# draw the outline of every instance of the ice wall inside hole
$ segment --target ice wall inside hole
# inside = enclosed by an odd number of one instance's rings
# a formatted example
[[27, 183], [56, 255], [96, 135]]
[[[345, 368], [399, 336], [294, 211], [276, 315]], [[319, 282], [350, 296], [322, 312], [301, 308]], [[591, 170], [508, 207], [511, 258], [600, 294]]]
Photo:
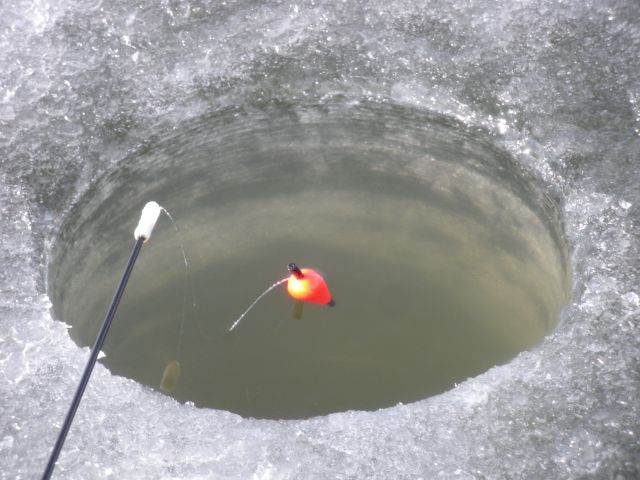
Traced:
[[[274, 108], [242, 116], [236, 110], [183, 125], [168, 138], [122, 161], [123, 167], [100, 178], [65, 217], [50, 256], [48, 290], [57, 318], [73, 326], [69, 335], [80, 345], [91, 345], [123, 267], [113, 261], [125, 255], [131, 233], [126, 224], [148, 197], [169, 206], [180, 227], [180, 235], [162, 226], [138, 262], [105, 345], [105, 367], [157, 389], [159, 373], [173, 357], [180, 361], [183, 373], [173, 398], [258, 418], [302, 418], [352, 409], [374, 410], [435, 395], [537, 344], [556, 327], [559, 313], [568, 298], [567, 253], [553, 202], [488, 137], [466, 131], [463, 124], [401, 108], [365, 103], [340, 110], [334, 103], [329, 114], [318, 108]], [[341, 298], [339, 310], [306, 310], [302, 322], [289, 322], [286, 294], [266, 298], [231, 339], [225, 332], [253, 292], [266, 288], [291, 258], [302, 259], [330, 276], [331, 292]], [[184, 248], [192, 260], [186, 277], [180, 249]]]
[[557, 332], [538, 348], [437, 398], [372, 413], [350, 412], [298, 422], [260, 422], [177, 404], [100, 368], [96, 369], [56, 470], [62, 478], [598, 478], [637, 479], [640, 468], [638, 405], [640, 379], [638, 249], [640, 142], [638, 131], [640, 6], [630, 1], [600, 1], [446, 2], [295, 3], [123, 2], [14, 2], [0, 5], [0, 239], [0, 260], [0, 478], [39, 477], [88, 353], [73, 346], [62, 326], [51, 320], [44, 288], [47, 241], [67, 207], [98, 173], [113, 168], [129, 149], [144, 148], [145, 140], [204, 112], [235, 105], [248, 110], [266, 102], [322, 103], [329, 99], [355, 104], [364, 98], [430, 109], [486, 129], [560, 198], [574, 254], [575, 296]]

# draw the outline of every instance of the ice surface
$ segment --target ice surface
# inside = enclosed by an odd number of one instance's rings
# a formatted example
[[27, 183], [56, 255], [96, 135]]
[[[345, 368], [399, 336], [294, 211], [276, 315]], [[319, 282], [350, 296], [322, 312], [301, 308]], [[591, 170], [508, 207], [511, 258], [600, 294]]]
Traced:
[[638, 129], [640, 86], [640, 6], [634, 1], [408, 2], [224, 2], [80, 1], [72, 2], [4, 2], [0, 9], [0, 263], [0, 479], [36, 478], [41, 474], [88, 354], [71, 343], [64, 325], [51, 319], [45, 288], [47, 249], [65, 211], [98, 174], [116, 167], [129, 150], [144, 148], [186, 120], [227, 108], [259, 109], [268, 104], [355, 104], [363, 100], [395, 103], [437, 111], [488, 131], [546, 185], [562, 205], [567, 234], [573, 248], [574, 296], [557, 331], [539, 347], [440, 396], [376, 412], [347, 412], [301, 421], [257, 421], [177, 403], [100, 367], [96, 368], [56, 469], [57, 478], [463, 478], [598, 478], [631, 479], [640, 477], [640, 381], [639, 308], [640, 140]]

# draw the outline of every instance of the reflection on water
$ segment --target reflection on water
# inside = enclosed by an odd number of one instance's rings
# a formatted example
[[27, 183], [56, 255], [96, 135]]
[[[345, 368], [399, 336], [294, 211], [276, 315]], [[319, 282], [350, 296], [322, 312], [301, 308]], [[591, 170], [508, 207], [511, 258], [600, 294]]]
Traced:
[[[201, 180], [159, 174], [155, 186], [135, 203], [124, 195], [101, 200], [100, 195], [136, 181], [130, 171], [111, 176], [85, 203], [94, 214], [90, 232], [78, 227], [90, 214], [76, 213], [61, 234], [75, 249], [59, 248], [52, 285], [59, 318], [73, 325], [71, 335], [80, 345], [91, 343], [120, 272], [119, 257], [127, 247], [127, 231], [102, 209], [110, 201], [114, 212], [134, 218], [147, 193], [170, 210], [180, 227], [180, 234], [161, 221], [139, 260], [105, 346], [104, 362], [112, 371], [160, 388], [178, 399], [260, 418], [299, 418], [350, 409], [375, 409], [438, 394], [536, 344], [553, 328], [567, 293], [563, 251], [542, 217], [501, 184], [483, 174], [461, 166], [454, 146], [440, 158], [432, 158], [428, 149], [390, 150], [383, 136], [349, 148], [286, 143], [261, 137], [262, 150], [248, 154], [241, 144], [228, 149], [224, 168], [214, 160], [218, 151], [198, 145], [181, 152], [185, 172], [200, 172]], [[338, 305], [334, 308], [306, 304], [301, 320], [283, 285], [265, 297], [230, 335], [226, 329], [262, 290], [287, 274], [286, 265], [292, 261], [318, 269], [325, 277]], [[189, 275], [185, 275], [181, 244], [189, 257]], [[185, 321], [181, 348], [177, 345], [183, 317]], [[173, 164], [157, 164], [170, 172]]]

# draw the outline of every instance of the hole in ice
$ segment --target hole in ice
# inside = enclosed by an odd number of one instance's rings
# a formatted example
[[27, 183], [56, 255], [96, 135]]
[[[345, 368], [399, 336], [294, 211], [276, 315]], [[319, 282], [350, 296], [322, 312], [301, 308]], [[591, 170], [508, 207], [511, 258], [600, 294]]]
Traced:
[[[468, 132], [451, 121], [389, 107], [372, 106], [333, 111], [276, 109], [251, 115], [234, 112], [200, 119], [159, 143], [131, 156], [117, 169], [95, 183], [67, 215], [56, 242], [50, 267], [49, 286], [57, 318], [73, 326], [69, 334], [80, 345], [92, 344], [127, 257], [140, 208], [151, 199], [169, 209], [179, 228], [178, 232], [162, 216], [150, 241], [143, 249], [105, 345], [103, 364], [116, 374], [133, 378], [179, 400], [259, 418], [302, 418], [350, 409], [374, 409], [414, 401], [451, 389], [454, 384], [504, 362], [541, 341], [553, 329], [567, 295], [566, 251], [553, 205], [504, 153], [479, 133]], [[300, 305], [286, 294], [286, 284], [276, 288], [257, 304], [230, 335], [226, 330], [254, 298], [267, 287], [288, 274], [286, 267], [291, 260], [322, 272], [338, 306]], [[190, 264], [186, 273], [180, 247], [185, 249]]]

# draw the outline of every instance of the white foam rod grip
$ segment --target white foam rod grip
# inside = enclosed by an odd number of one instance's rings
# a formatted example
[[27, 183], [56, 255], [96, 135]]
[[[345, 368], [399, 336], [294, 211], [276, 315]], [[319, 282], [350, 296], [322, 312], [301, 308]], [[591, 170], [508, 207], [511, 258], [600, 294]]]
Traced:
[[146, 204], [143, 209], [141, 215], [140, 220], [134, 232], [134, 236], [136, 240], [142, 238], [145, 243], [148, 241], [161, 211], [161, 208], [158, 203], [151, 201]]

